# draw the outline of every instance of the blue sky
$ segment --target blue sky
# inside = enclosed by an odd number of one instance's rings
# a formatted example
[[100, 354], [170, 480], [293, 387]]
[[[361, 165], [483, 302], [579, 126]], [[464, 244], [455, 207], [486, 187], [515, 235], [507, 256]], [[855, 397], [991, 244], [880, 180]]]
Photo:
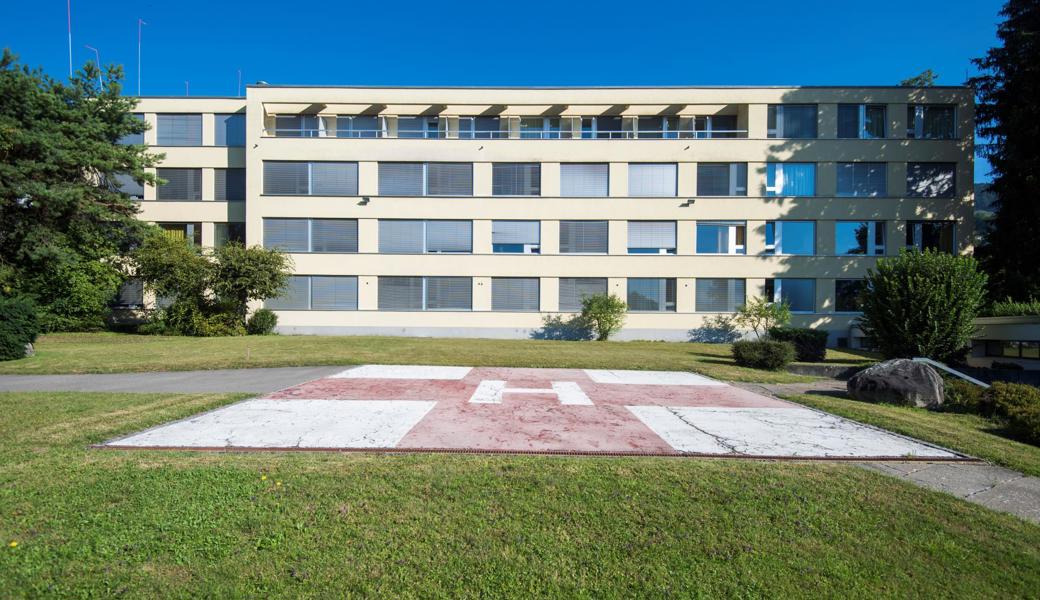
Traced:
[[[243, 83], [406, 85], [887, 85], [931, 67], [940, 75], [939, 84], [958, 85], [975, 72], [969, 61], [996, 43], [995, 30], [1003, 0], [875, 0], [864, 4], [838, 0], [711, 2], [693, 0], [637, 4], [602, 2], [462, 2], [441, 4], [337, 2], [297, 5], [256, 0], [249, 2], [175, 0], [140, 2], [72, 0], [73, 62], [77, 67], [95, 56], [85, 45], [97, 47], [103, 63], [125, 64], [128, 92], [137, 92], [137, 18], [143, 18], [142, 94], [149, 95], [184, 95], [186, 80], [191, 95], [235, 95], [241, 70]], [[12, 48], [24, 62], [61, 77], [69, 71], [65, 0], [6, 0], [0, 7], [0, 45]], [[976, 179], [985, 180], [987, 167], [979, 160]]]

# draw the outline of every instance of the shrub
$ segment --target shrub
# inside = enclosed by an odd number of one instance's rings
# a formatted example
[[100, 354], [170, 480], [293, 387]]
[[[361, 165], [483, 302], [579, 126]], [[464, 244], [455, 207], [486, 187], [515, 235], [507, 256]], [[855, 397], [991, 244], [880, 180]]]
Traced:
[[755, 333], [756, 339], [762, 340], [764, 336], [770, 329], [787, 325], [791, 317], [789, 306], [786, 302], [782, 303], [770, 302], [760, 297], [754, 297], [739, 308], [733, 318], [733, 322], [739, 326], [750, 329]]
[[0, 360], [12, 360], [25, 357], [25, 344], [34, 342], [39, 332], [39, 326], [36, 305], [30, 300], [23, 297], [14, 297], [8, 298], [0, 297]]
[[824, 360], [826, 355], [826, 345], [829, 337], [827, 331], [805, 328], [774, 327], [769, 330], [769, 338], [776, 341], [789, 342], [794, 345], [797, 360], [803, 362], [819, 362]]
[[996, 414], [1006, 418], [1010, 432], [1024, 441], [1035, 444], [1040, 444], [1040, 389], [1027, 385], [996, 382], [986, 392], [986, 396]]
[[612, 335], [621, 329], [624, 322], [627, 309], [627, 304], [617, 296], [605, 294], [596, 294], [582, 298], [581, 321], [593, 332], [597, 341], [606, 341]]
[[980, 414], [985, 414], [990, 412], [984, 399], [984, 388], [961, 379], [947, 377], [944, 381], [944, 400], [942, 408], [947, 411]]
[[789, 342], [785, 342], [766, 340], [759, 340], [755, 341], [737, 341], [732, 344], [732, 354], [738, 365], [758, 369], [779, 370], [795, 360], [795, 347]]
[[992, 316], [996, 317], [1003, 316], [1035, 316], [1040, 315], [1040, 300], [1032, 299], [1026, 302], [1018, 302], [1008, 299], [1007, 300], [995, 302], [984, 312], [984, 316]]
[[925, 357], [950, 363], [964, 355], [975, 327], [973, 323], [985, 296], [986, 275], [978, 270], [974, 258], [931, 251], [904, 250], [898, 257], [877, 260], [876, 267], [868, 271], [861, 304], [863, 314], [860, 324], [866, 335], [872, 339], [885, 358]]
[[579, 314], [566, 317], [562, 315], [544, 315], [541, 329], [531, 332], [532, 339], [570, 341], [586, 341], [592, 339], [592, 333], [588, 325]]
[[249, 318], [246, 324], [246, 330], [249, 335], [268, 335], [272, 333], [277, 323], [277, 314], [267, 308], [262, 308], [255, 311]]

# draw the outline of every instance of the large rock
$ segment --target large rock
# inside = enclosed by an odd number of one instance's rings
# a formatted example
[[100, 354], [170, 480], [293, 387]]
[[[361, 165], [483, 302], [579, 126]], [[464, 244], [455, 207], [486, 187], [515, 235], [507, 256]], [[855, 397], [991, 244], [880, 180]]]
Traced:
[[847, 389], [850, 396], [857, 400], [875, 403], [880, 402], [928, 408], [935, 408], [942, 405], [944, 398], [943, 380], [933, 368], [926, 364], [918, 363], [908, 359], [894, 359], [874, 365], [857, 373], [847, 381]]

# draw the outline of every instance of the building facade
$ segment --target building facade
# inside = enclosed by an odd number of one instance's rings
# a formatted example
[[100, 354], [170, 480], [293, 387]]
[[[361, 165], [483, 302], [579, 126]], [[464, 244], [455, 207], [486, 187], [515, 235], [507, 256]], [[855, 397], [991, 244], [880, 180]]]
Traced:
[[630, 304], [622, 339], [712, 339], [718, 322], [755, 294], [790, 303], [795, 325], [826, 328], [835, 344], [856, 345], [856, 290], [876, 259], [912, 245], [962, 253], [971, 251], [974, 108], [967, 88], [411, 88], [289, 87], [261, 85], [248, 87], [246, 98], [142, 98], [137, 110], [152, 127], [138, 140], [166, 154], [158, 175], [168, 182], [157, 189], [126, 181], [126, 190], [141, 197], [141, 217], [206, 247], [234, 239], [289, 251], [297, 272], [285, 297], [268, 301], [284, 333], [524, 337], [553, 335], [543, 328], [543, 317], [578, 310], [583, 294], [613, 292]]

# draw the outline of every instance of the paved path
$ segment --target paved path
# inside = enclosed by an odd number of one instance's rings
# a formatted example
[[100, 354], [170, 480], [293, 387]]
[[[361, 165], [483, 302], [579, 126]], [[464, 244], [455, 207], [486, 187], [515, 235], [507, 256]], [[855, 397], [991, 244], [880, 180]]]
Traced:
[[342, 371], [344, 367], [287, 367], [196, 371], [101, 374], [45, 375], [0, 375], [0, 391], [49, 391], [203, 393], [269, 393]]

